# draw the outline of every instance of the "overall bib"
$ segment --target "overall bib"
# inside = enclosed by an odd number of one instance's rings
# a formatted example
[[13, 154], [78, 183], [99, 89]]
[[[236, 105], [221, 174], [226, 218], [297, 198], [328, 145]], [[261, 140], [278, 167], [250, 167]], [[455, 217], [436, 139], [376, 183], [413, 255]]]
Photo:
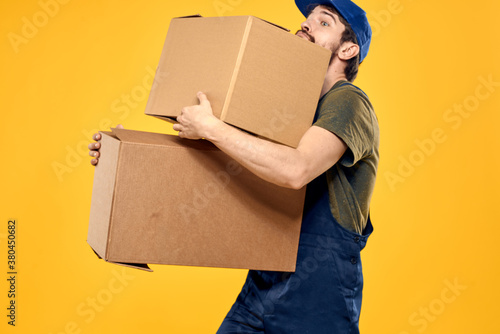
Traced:
[[362, 297], [363, 279], [360, 254], [373, 230], [369, 217], [363, 235], [350, 231], [341, 226], [331, 214], [329, 197], [325, 173], [307, 185], [306, 199], [296, 269], [294, 273], [249, 270], [246, 281], [235, 303], [227, 315], [217, 333], [228, 333], [307, 334], [338, 334], [359, 333], [358, 324]]

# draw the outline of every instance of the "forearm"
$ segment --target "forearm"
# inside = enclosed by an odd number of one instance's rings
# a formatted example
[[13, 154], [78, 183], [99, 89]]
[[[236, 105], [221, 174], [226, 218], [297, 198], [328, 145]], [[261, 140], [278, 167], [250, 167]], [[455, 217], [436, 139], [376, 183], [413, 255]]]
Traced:
[[231, 157], [243, 166], [261, 178], [267, 181], [285, 187], [298, 189], [310, 181], [306, 179], [307, 171], [307, 162], [299, 150], [283, 145], [274, 143], [254, 136], [246, 133], [223, 122], [220, 122], [207, 133], [206, 138]]
[[315, 126], [310, 127], [301, 139], [296, 149], [255, 137], [229, 125], [214, 117], [210, 103], [205, 94], [199, 92], [197, 95], [200, 101], [199, 105], [192, 106], [183, 108], [177, 119], [178, 123], [173, 126], [181, 138], [194, 139], [206, 138], [250, 171], [266, 181], [285, 187], [299, 189], [324, 172], [338, 161], [347, 148], [346, 144], [338, 137], [328, 130]]

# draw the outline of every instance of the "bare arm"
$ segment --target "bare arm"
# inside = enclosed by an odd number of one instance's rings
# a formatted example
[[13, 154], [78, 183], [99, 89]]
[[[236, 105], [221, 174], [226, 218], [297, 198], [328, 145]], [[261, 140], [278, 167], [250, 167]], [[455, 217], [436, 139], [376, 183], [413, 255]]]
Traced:
[[181, 115], [177, 118], [178, 124], [174, 124], [174, 130], [179, 131], [179, 136], [183, 138], [194, 139], [206, 138], [230, 156], [252, 172], [263, 179], [278, 185], [290, 188], [299, 189], [324, 172], [338, 161], [347, 148], [346, 144], [334, 134], [329, 131], [319, 127], [313, 126], [305, 133], [296, 149], [264, 140], [245, 133], [221, 121], [214, 116], [209, 102], [205, 94], [197, 93], [201, 104], [194, 106], [183, 108]]

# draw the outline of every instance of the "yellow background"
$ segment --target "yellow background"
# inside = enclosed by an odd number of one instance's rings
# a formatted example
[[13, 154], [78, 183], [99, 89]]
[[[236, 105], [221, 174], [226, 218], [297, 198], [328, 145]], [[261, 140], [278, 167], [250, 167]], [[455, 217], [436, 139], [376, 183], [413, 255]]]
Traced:
[[[121, 122], [126, 128], [169, 133], [170, 125], [142, 114], [147, 100], [146, 87], [157, 64], [171, 17], [200, 13], [205, 16], [228, 15], [254, 15], [295, 30], [303, 19], [291, 0], [105, 1], [74, 0], [44, 9], [42, 4], [55, 1], [7, 1], [0, 3], [0, 87], [1, 125], [0, 278], [1, 333], [214, 333], [241, 288], [246, 271], [152, 265], [154, 274], [123, 268], [98, 260], [86, 242], [93, 173], [84, 148], [88, 143], [88, 134]], [[371, 49], [356, 82], [370, 96], [379, 117], [382, 135], [379, 177], [372, 204], [375, 231], [363, 253], [365, 284], [361, 333], [407, 334], [422, 333], [498, 333], [499, 265], [497, 249], [500, 218], [498, 211], [500, 182], [498, 144], [500, 85], [484, 85], [484, 80], [500, 83], [500, 46], [499, 1], [479, 0], [469, 2], [417, 0], [358, 0], [359, 4], [367, 11], [375, 32]], [[18, 291], [16, 328], [7, 325], [7, 219], [16, 218], [18, 225]], [[36, 23], [35, 29], [27, 29], [28, 22]], [[453, 111], [463, 106], [463, 116]]]

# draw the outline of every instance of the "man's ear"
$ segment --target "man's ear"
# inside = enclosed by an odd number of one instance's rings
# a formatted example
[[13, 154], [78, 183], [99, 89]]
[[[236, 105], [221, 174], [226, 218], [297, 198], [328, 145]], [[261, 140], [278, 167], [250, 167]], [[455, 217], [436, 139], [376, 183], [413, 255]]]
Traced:
[[356, 44], [352, 42], [348, 41], [343, 43], [339, 50], [338, 55], [339, 58], [346, 61], [354, 57], [359, 54], [359, 46]]

